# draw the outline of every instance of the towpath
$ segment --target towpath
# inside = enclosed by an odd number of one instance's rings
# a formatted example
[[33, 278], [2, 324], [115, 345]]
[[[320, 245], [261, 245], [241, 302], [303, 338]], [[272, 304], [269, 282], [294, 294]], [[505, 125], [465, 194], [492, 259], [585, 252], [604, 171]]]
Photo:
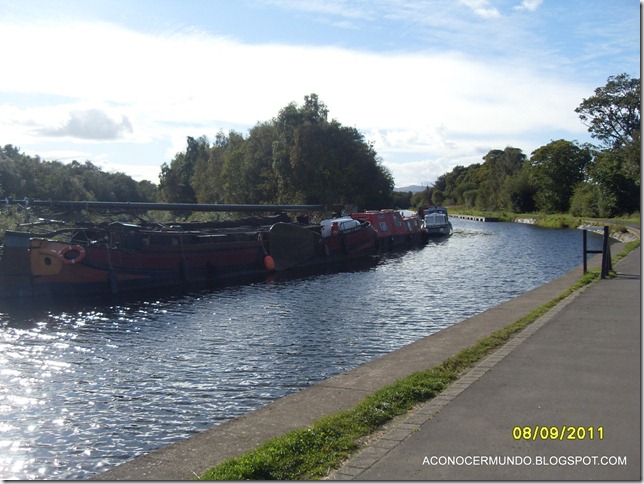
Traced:
[[600, 281], [570, 298], [483, 362], [439, 397], [406, 416], [332, 475], [331, 479], [393, 480], [641, 480], [641, 253], [639, 248], [616, 265], [617, 277]]
[[[491, 369], [483, 367], [474, 370], [421, 410], [409, 415], [386, 436], [375, 442], [329, 477], [339, 479], [492, 479], [549, 478], [581, 478], [585, 476], [640, 479], [640, 262], [639, 249], [616, 265], [618, 277], [595, 284], [570, 302], [531, 336], [508, 343], [503, 349], [515, 349]], [[278, 400], [266, 406], [192, 437], [141, 456], [94, 477], [103, 480], [178, 480], [193, 479], [219, 462], [252, 449], [271, 438], [308, 425], [320, 417], [350, 408], [367, 395], [414, 372], [429, 369], [495, 331], [511, 324], [565, 291], [581, 277], [581, 268], [576, 268], [558, 279], [464, 321], [350, 371]], [[478, 456], [576, 455], [627, 456], [627, 467], [554, 466], [537, 468], [532, 466], [423, 466], [426, 456]], [[593, 427], [596, 438], [592, 440], [554, 442], [513, 440], [513, 428], [536, 425]], [[599, 265], [598, 255], [588, 267]], [[437, 407], [442, 409], [432, 418], [428, 418]], [[604, 440], [597, 440], [600, 426]], [[612, 253], [620, 251], [619, 243]]]

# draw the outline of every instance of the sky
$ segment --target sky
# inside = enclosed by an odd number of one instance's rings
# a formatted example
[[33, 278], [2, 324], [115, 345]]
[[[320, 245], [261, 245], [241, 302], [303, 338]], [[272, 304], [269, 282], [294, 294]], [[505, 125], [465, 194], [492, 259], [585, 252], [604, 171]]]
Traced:
[[394, 177], [396, 187], [430, 184], [456, 166], [480, 162], [491, 149], [519, 148], [527, 155], [554, 140], [593, 142], [574, 110], [611, 76], [623, 73], [640, 78], [640, 2], [631, 0], [0, 0], [0, 145], [12, 144], [27, 154], [49, 160], [90, 162], [108, 172], [118, 171], [157, 183], [161, 165], [186, 150], [186, 138], [204, 136], [213, 141], [217, 133], [233, 130], [244, 135], [258, 123], [269, 121], [290, 103], [303, 104], [305, 96], [315, 93], [328, 108], [329, 118], [359, 130]]

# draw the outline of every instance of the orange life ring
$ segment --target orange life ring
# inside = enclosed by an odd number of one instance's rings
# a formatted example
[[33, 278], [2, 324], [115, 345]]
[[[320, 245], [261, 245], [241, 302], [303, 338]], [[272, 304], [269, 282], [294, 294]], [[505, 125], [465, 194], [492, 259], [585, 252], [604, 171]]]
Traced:
[[[84, 248], [80, 246], [76, 245], [73, 246], [69, 245], [60, 250], [58, 253], [58, 258], [62, 263], [67, 264], [75, 264], [80, 262], [86, 257], [86, 252]], [[70, 258], [66, 257], [66, 254], [73, 251], [78, 253], [77, 257]]]

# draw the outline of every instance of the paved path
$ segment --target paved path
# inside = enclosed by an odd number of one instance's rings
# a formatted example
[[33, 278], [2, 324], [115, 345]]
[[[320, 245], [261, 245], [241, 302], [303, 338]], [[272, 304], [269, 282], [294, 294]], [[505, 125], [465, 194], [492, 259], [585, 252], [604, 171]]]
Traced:
[[[437, 398], [402, 419], [380, 438], [330, 476], [331, 479], [394, 480], [641, 480], [641, 252], [638, 248], [615, 266], [618, 277], [600, 281], [568, 299], [553, 311], [528, 327], [524, 333], [492, 355]], [[514, 439], [513, 431], [517, 426], [530, 437], [537, 435], [535, 440]], [[563, 427], [582, 430], [564, 430], [564, 440], [550, 440], [550, 427], [554, 437], [561, 435]], [[573, 435], [584, 439], [569, 440]]]

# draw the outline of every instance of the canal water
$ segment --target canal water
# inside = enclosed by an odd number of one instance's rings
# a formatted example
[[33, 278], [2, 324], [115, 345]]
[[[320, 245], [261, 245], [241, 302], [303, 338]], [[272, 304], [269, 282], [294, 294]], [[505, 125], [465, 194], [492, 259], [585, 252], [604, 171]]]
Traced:
[[[355, 367], [465, 319], [556, 278], [581, 263], [582, 232], [578, 230], [552, 230], [521, 224], [453, 220], [454, 234], [416, 250], [390, 254], [340, 272], [299, 273], [291, 277], [249, 281], [226, 287], [197, 288], [184, 292], [143, 293], [128, 297], [70, 302], [0, 303], [0, 479], [87, 479], [129, 459], [211, 427], [322, 380]], [[600, 236], [588, 235], [594, 249], [601, 246]]]

